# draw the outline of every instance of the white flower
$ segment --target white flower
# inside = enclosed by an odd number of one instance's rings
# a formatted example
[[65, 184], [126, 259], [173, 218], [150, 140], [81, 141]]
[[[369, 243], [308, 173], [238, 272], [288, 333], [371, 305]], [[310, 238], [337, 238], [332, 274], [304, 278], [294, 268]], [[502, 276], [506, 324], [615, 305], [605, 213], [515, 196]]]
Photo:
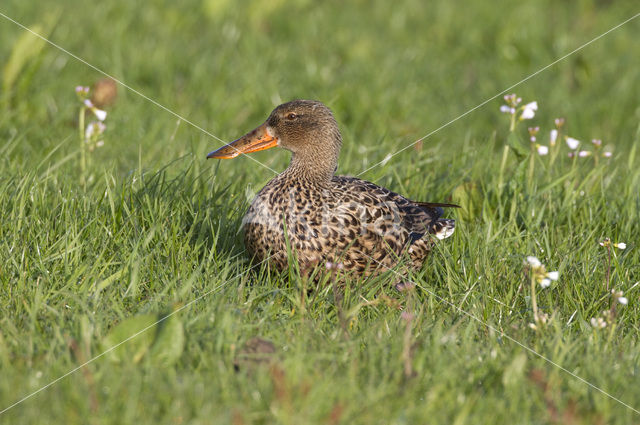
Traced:
[[549, 150], [547, 146], [541, 145], [537, 145], [537, 150], [539, 155], [543, 156], [548, 154]]
[[627, 298], [623, 296], [623, 292], [612, 289], [611, 293], [615, 303], [616, 302], [617, 302], [623, 305], [627, 305], [628, 304], [628, 300]]
[[538, 258], [534, 256], [527, 256], [526, 259], [527, 263], [533, 267], [539, 267], [542, 265]]
[[612, 152], [608, 151], [604, 151], [606, 152], [603, 152], [603, 156], [608, 158], [612, 156]]
[[540, 261], [537, 257], [533, 256], [527, 256], [525, 263], [529, 265], [532, 279], [539, 283], [542, 288], [546, 288], [550, 286], [552, 282], [558, 280], [559, 276], [559, 272], [557, 271], [547, 272], [544, 265]]
[[599, 318], [591, 318], [590, 323], [591, 321], [591, 326], [596, 329], [598, 329], [605, 328], [607, 324], [606, 323], [602, 317], [597, 317]]
[[503, 105], [500, 107], [500, 111], [503, 113], [507, 113], [511, 114], [515, 113], [515, 109], [507, 105]]
[[106, 111], [102, 110], [95, 108], [97, 109], [91, 110], [100, 121], [104, 121], [106, 119], [107, 113]]
[[626, 243], [622, 242], [620, 242], [615, 244], [614, 243], [614, 247], [618, 248], [618, 249], [622, 250], [626, 249]]
[[550, 144], [551, 146], [555, 146], [558, 134], [558, 130], [554, 129], [550, 131]]
[[535, 112], [538, 108], [537, 101], [535, 101], [527, 104], [522, 107], [523, 109], [522, 113], [520, 117], [521, 120], [527, 119], [531, 119], [535, 116]]
[[580, 141], [576, 139], [571, 137], [567, 137], [566, 140], [566, 142], [569, 148], [573, 150], [577, 149], [580, 144]]
[[582, 158], [587, 157], [591, 155], [591, 152], [589, 151], [582, 150], [578, 152], [578, 156]]
[[85, 133], [85, 138], [88, 140], [92, 138], [93, 137], [97, 137], [104, 133], [106, 126], [105, 124], [99, 121], [94, 121], [90, 123], [87, 126]]
[[553, 271], [551, 272], [547, 272], [545, 276], [540, 282], [540, 284], [542, 288], [546, 288], [550, 286], [552, 281], [557, 281], [559, 277], [559, 272], [557, 271]]
[[93, 105], [93, 103], [88, 99], [84, 99], [84, 104], [88, 109], [92, 111], [98, 120], [103, 121], [106, 119], [107, 113], [106, 111], [99, 109]]

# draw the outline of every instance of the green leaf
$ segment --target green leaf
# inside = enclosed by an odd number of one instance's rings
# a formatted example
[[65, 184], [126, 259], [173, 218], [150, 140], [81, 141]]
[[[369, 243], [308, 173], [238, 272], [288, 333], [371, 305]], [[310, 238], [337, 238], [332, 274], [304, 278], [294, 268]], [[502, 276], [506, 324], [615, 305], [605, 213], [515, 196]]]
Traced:
[[520, 353], [520, 354], [513, 358], [510, 364], [505, 368], [502, 379], [503, 385], [508, 388], [515, 386], [521, 383], [525, 370], [527, 358], [524, 353]]
[[157, 321], [157, 316], [153, 314], [145, 314], [128, 318], [115, 326], [103, 340], [103, 350], [107, 350], [121, 343], [118, 347], [106, 354], [108, 358], [117, 363], [126, 362], [136, 363], [140, 361], [153, 343], [157, 329], [154, 325]]
[[[47, 15], [44, 24], [35, 24], [29, 29], [34, 32], [24, 30], [14, 44], [9, 59], [3, 69], [3, 91], [8, 92], [13, 88], [27, 64], [39, 55], [46, 43], [44, 39], [48, 37], [52, 31], [60, 13], [56, 11]], [[41, 38], [33, 34], [36, 33], [44, 38]]]
[[100, 292], [109, 286], [123, 275], [125, 271], [125, 269], [120, 269], [114, 273], [97, 284], [96, 289], [96, 293]]
[[511, 147], [513, 151], [519, 159], [521, 159], [529, 154], [530, 152], [529, 146], [524, 144], [523, 140], [515, 133], [511, 132], [507, 138], [507, 144]]
[[164, 366], [168, 366], [173, 364], [179, 359], [182, 354], [185, 340], [183, 325], [177, 315], [173, 315], [160, 323], [156, 338], [149, 353], [151, 358], [154, 363]]

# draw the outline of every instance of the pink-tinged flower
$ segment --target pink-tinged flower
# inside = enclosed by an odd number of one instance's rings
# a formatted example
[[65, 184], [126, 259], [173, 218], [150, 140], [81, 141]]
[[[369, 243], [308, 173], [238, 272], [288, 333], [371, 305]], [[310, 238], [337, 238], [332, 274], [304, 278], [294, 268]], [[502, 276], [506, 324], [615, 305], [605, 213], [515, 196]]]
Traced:
[[608, 151], [603, 152], [602, 156], [608, 158], [612, 157], [612, 152]]
[[578, 156], [582, 158], [590, 156], [592, 153], [589, 151], [582, 150], [578, 152]]
[[530, 119], [534, 118], [535, 114], [536, 110], [537, 112], [538, 106], [537, 101], [534, 101], [527, 104], [522, 107], [523, 109], [522, 113], [520, 117], [520, 120]]
[[500, 107], [500, 111], [503, 113], [507, 113], [512, 115], [515, 114], [516, 109], [507, 105], [503, 105]]
[[538, 330], [542, 328], [549, 322], [550, 322], [550, 318], [548, 314], [544, 313], [539, 313], [536, 318], [537, 322], [538, 323], [529, 323], [528, 325], [531, 329], [536, 330]]
[[399, 283], [398, 282], [395, 286], [395, 287], [399, 292], [403, 292], [411, 290], [416, 286], [414, 282], [408, 281], [404, 281]]
[[505, 101], [509, 106], [514, 107], [518, 105], [522, 100], [521, 98], [516, 96], [516, 94], [508, 94], [510, 95], [505, 95], [504, 98]]
[[98, 121], [94, 121], [90, 123], [87, 126], [85, 133], [85, 138], [88, 140], [92, 138], [93, 137], [98, 137], [103, 134], [106, 129], [106, 125], [102, 122]]
[[325, 265], [327, 270], [343, 270], [344, 268], [344, 267], [343, 263], [336, 263], [326, 262], [326, 264]]
[[566, 137], [566, 142], [569, 148], [573, 150], [577, 149], [580, 144], [580, 141], [574, 138], [570, 137]]
[[549, 149], [548, 147], [543, 145], [537, 144], [536, 146], [538, 154], [542, 156], [546, 155], [549, 153]]
[[554, 129], [550, 131], [550, 144], [551, 146], [555, 146], [558, 135], [558, 130]]
[[554, 121], [556, 128], [560, 128], [564, 125], [565, 121], [565, 119], [563, 118], [556, 118]]
[[602, 143], [601, 139], [592, 139], [592, 144], [593, 142], [594, 146], [599, 147], [603, 144]]
[[404, 310], [401, 314], [401, 318], [407, 322], [408, 322], [412, 321], [415, 317], [415, 315], [409, 312], [405, 311]]
[[86, 86], [76, 86], [75, 89], [76, 94], [83, 99], [87, 97], [90, 89]]
[[99, 109], [93, 105], [93, 104], [89, 99], [85, 99], [84, 102], [85, 107], [88, 109], [95, 115], [98, 120], [103, 121], [106, 119], [107, 113], [106, 111]]

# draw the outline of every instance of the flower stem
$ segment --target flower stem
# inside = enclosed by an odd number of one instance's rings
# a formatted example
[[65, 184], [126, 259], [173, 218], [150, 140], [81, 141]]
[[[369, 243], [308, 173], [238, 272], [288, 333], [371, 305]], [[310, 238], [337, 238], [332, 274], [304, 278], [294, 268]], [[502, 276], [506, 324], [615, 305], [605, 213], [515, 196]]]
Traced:
[[516, 124], [516, 114], [514, 113], [512, 114], [511, 115], [511, 119], [509, 131], [512, 132], [515, 130]]
[[498, 179], [498, 189], [500, 196], [502, 193], [503, 183], [504, 179], [504, 175], [506, 167], [507, 159], [508, 159], [509, 145], [505, 145], [503, 149], [503, 153], [499, 172]]
[[606, 290], [609, 291], [610, 281], [611, 261], [611, 248], [610, 244], [607, 244], [608, 257], [608, 261], [606, 275]]
[[80, 108], [78, 123], [81, 157], [81, 181], [84, 187], [85, 183], [86, 163], [86, 152], [85, 133], [84, 135], [85, 129], [85, 108], [84, 106]]
[[534, 174], [535, 166], [535, 150], [536, 148], [534, 143], [530, 143], [531, 147], [530, 160], [528, 176], [529, 188], [531, 192]]
[[550, 156], [549, 169], [553, 168], [553, 166], [558, 156], [559, 153], [560, 143], [557, 141], [562, 140], [562, 137], [559, 130], [558, 129], [558, 133], [556, 137], [556, 141], [553, 146], [550, 146]]
[[536, 293], [536, 281], [535, 277], [533, 273], [532, 272], [530, 277], [531, 287], [531, 300], [533, 313], [534, 323], [535, 324], [537, 325], [539, 321], [537, 302]]

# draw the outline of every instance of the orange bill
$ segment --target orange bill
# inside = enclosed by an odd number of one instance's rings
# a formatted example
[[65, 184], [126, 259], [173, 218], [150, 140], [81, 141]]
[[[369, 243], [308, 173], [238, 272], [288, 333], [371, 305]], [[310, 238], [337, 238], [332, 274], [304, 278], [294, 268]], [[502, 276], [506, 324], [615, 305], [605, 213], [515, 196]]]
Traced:
[[271, 148], [277, 146], [278, 143], [278, 139], [270, 133], [265, 123], [238, 139], [208, 154], [206, 158], [225, 159], [235, 158], [240, 155], [259, 151]]

